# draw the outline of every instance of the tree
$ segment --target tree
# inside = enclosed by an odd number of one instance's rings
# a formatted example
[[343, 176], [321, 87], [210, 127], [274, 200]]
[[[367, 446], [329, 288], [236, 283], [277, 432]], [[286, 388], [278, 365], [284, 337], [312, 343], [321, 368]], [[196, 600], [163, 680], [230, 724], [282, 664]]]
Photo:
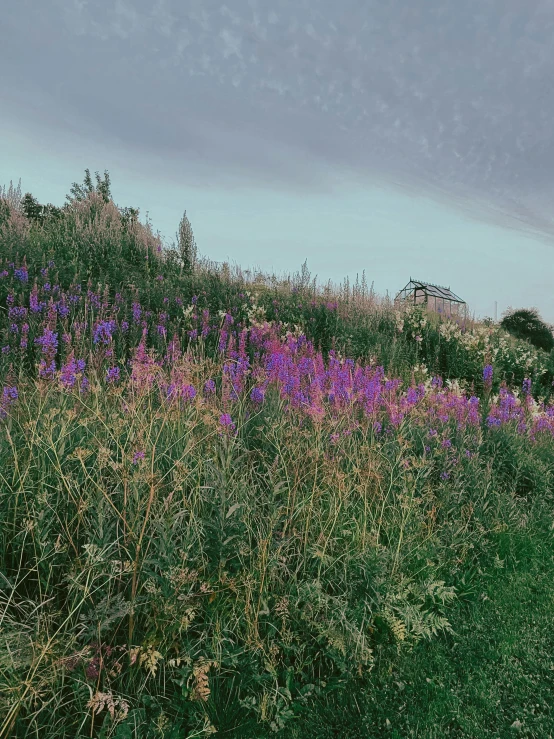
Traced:
[[505, 313], [500, 325], [504, 329], [517, 338], [529, 341], [534, 346], [549, 352], [554, 348], [554, 337], [551, 328], [540, 319], [537, 309], [532, 308], [530, 309], [521, 309], [509, 311]]
[[98, 172], [95, 173], [97, 183], [96, 188], [93, 184], [89, 169], [87, 168], [85, 171], [84, 185], [82, 186], [77, 183], [73, 183], [70, 191], [71, 195], [65, 196], [69, 203], [84, 200], [91, 192], [96, 192], [102, 196], [104, 203], [108, 203], [112, 197], [110, 188], [111, 186], [108, 170], [104, 170], [104, 180], [101, 179]]
[[182, 263], [183, 269], [186, 273], [190, 274], [194, 269], [197, 258], [197, 248], [190, 222], [186, 215], [186, 209], [179, 225], [179, 230], [177, 234], [178, 248]]
[[43, 223], [49, 218], [60, 218], [62, 215], [62, 210], [51, 204], [45, 205], [39, 204], [36, 198], [30, 193], [26, 193], [21, 200], [21, 205], [23, 212], [28, 219], [35, 222]]

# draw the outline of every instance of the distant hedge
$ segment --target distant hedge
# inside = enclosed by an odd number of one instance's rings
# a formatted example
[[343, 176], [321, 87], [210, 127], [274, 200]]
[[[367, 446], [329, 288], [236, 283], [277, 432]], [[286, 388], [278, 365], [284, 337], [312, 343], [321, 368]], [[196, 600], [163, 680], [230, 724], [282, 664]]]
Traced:
[[527, 340], [533, 345], [546, 351], [551, 351], [554, 347], [554, 337], [551, 328], [540, 319], [537, 309], [520, 309], [507, 313], [501, 322], [501, 327], [517, 338]]

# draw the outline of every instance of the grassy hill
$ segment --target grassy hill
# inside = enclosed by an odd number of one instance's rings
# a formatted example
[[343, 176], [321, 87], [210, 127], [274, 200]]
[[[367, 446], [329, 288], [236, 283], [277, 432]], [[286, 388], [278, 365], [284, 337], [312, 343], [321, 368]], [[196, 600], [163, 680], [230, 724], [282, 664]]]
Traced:
[[551, 736], [554, 730], [551, 613], [554, 444], [553, 355], [513, 337], [492, 323], [452, 322], [418, 308], [398, 308], [375, 295], [362, 278], [352, 285], [318, 287], [305, 268], [289, 279], [252, 275], [200, 259], [192, 269], [137, 219], [138, 212], [115, 206], [106, 187], [77, 189], [64, 209], [42, 209], [29, 201], [0, 200], [0, 626], [0, 737], [201, 737], [217, 732], [228, 737], [444, 737]]

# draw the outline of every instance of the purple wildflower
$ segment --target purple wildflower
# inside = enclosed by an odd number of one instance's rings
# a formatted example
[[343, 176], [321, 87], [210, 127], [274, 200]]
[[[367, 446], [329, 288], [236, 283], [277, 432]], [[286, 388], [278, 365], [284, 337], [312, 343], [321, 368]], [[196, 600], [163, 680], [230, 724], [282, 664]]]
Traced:
[[231, 415], [225, 413], [220, 416], [219, 421], [220, 425], [227, 431], [232, 432], [236, 429], [236, 426], [232, 420]]
[[74, 386], [77, 379], [77, 375], [84, 371], [86, 364], [84, 360], [75, 360], [72, 352], [66, 363], [62, 367], [60, 371], [60, 384], [66, 389], [72, 389]]
[[144, 460], [145, 456], [145, 452], [143, 451], [138, 451], [133, 454], [132, 464], [135, 464], [134, 465], [138, 464], [139, 460]]
[[106, 377], [106, 381], [109, 383], [115, 383], [119, 381], [120, 377], [120, 367], [114, 366], [108, 369]]
[[522, 389], [523, 393], [527, 395], [530, 393], [531, 389], [531, 379], [526, 377], [523, 381], [522, 385]]
[[7, 410], [18, 398], [18, 392], [17, 387], [13, 386], [4, 386], [2, 396], [0, 400], [0, 419], [5, 419], [7, 416]]
[[258, 387], [254, 387], [249, 395], [253, 403], [259, 404], [263, 403], [265, 396], [264, 390]]
[[107, 321], [102, 321], [96, 325], [93, 335], [93, 340], [94, 344], [99, 344], [99, 343], [107, 345], [112, 341], [112, 335], [116, 328], [116, 323], [112, 320], [105, 320]]
[[23, 282], [27, 282], [28, 280], [28, 272], [26, 267], [25, 265], [14, 271], [14, 277], [20, 281]]

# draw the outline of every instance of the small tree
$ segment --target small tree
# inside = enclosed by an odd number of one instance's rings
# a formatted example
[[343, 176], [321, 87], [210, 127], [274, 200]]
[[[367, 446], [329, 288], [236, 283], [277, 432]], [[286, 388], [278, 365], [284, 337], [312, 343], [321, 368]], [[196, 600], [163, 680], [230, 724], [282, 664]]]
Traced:
[[58, 219], [63, 215], [62, 210], [58, 208], [50, 203], [47, 205], [41, 205], [31, 193], [26, 193], [21, 202], [22, 209], [27, 219], [36, 223], [45, 223], [50, 218]]
[[534, 346], [549, 352], [554, 348], [554, 337], [551, 328], [540, 319], [537, 309], [532, 308], [530, 309], [520, 309], [506, 312], [500, 324], [501, 327], [517, 338], [529, 341]]
[[97, 183], [96, 188], [93, 184], [89, 169], [87, 167], [85, 174], [84, 184], [73, 183], [70, 191], [71, 195], [65, 196], [69, 203], [86, 199], [87, 195], [94, 191], [101, 195], [104, 203], [108, 203], [112, 197], [110, 189], [111, 185], [108, 171], [104, 170], [104, 180], [101, 179], [98, 172], [95, 173]]
[[179, 230], [177, 234], [178, 248], [184, 271], [189, 275], [194, 269], [197, 258], [197, 249], [191, 225], [185, 210], [184, 214], [179, 224]]

